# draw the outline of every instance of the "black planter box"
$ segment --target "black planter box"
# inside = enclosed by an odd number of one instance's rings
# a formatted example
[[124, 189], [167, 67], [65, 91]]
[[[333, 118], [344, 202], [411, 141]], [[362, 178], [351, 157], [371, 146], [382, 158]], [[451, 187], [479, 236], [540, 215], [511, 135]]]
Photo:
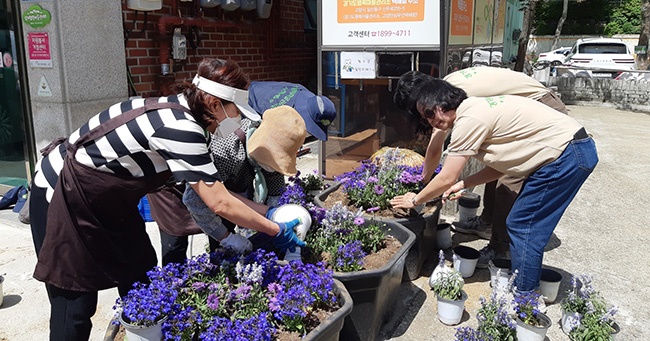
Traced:
[[335, 313], [331, 315], [317, 327], [308, 333], [302, 340], [315, 341], [336, 341], [340, 340], [340, 334], [347, 316], [350, 314], [353, 308], [353, 301], [344, 284], [338, 280], [335, 279], [335, 290], [341, 306]]
[[[393, 218], [377, 217], [376, 219], [386, 222], [392, 222], [400, 224], [404, 226], [415, 234], [415, 243], [408, 253], [405, 264], [403, 277], [403, 281], [412, 281], [419, 278], [423, 265], [429, 257], [433, 257], [437, 259], [436, 246], [437, 225], [442, 204], [438, 201], [435, 205], [434, 212], [418, 216], [403, 218]], [[314, 199], [315, 204], [324, 208], [324, 203], [328, 196], [339, 188], [342, 184], [336, 183], [316, 196]], [[432, 208], [427, 205], [427, 209]]]
[[346, 317], [345, 322], [341, 331], [340, 340], [375, 340], [384, 322], [390, 319], [397, 301], [398, 293], [402, 280], [405, 262], [408, 252], [414, 244], [416, 238], [412, 231], [397, 223], [391, 222], [383, 222], [383, 229], [402, 243], [402, 247], [383, 268], [351, 272], [335, 272], [334, 277], [343, 283], [353, 300], [353, 308], [351, 313]]

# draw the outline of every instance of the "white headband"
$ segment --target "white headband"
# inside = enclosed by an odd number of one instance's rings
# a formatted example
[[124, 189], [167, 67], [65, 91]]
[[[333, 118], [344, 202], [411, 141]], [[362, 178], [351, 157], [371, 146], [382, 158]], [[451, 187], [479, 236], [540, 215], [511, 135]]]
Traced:
[[196, 75], [194, 78], [192, 83], [199, 89], [212, 95], [219, 98], [233, 102], [246, 117], [254, 121], [260, 121], [261, 119], [260, 115], [248, 104], [248, 91], [239, 89], [215, 82], [206, 78]]

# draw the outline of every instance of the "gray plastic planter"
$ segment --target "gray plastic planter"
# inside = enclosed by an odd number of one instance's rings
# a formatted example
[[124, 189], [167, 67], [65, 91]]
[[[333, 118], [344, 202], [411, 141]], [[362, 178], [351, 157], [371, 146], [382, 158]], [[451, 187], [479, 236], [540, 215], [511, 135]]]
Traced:
[[[420, 277], [420, 273], [425, 262], [430, 257], [437, 257], [436, 248], [436, 242], [437, 228], [441, 206], [440, 200], [436, 204], [435, 212], [413, 217], [403, 218], [393, 218], [377, 217], [377, 219], [386, 222], [399, 223], [414, 233], [415, 237], [415, 242], [413, 246], [409, 251], [405, 263], [403, 281], [412, 281]], [[316, 196], [314, 199], [315, 204], [324, 208], [324, 203], [328, 196], [340, 187], [342, 183], [336, 183]]]
[[335, 272], [334, 277], [343, 283], [351, 296], [354, 303], [352, 311], [346, 318], [341, 334], [340, 340], [375, 340], [383, 323], [391, 318], [398, 296], [398, 291], [401, 284], [404, 267], [408, 252], [414, 244], [416, 239], [414, 233], [400, 224], [393, 222], [384, 222], [385, 226], [382, 228], [389, 230], [388, 234], [393, 236], [402, 243], [402, 248], [391, 258], [387, 264], [378, 269], [349, 272]]

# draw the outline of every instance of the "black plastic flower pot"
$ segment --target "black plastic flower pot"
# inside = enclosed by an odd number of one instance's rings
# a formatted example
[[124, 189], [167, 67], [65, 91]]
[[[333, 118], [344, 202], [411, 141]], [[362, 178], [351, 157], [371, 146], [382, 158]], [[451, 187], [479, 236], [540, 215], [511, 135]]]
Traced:
[[335, 272], [334, 277], [343, 283], [351, 296], [354, 303], [352, 311], [346, 318], [339, 340], [375, 340], [384, 322], [390, 320], [396, 304], [401, 283], [405, 262], [409, 251], [415, 243], [416, 237], [413, 232], [400, 224], [392, 222], [384, 222], [383, 229], [402, 243], [401, 249], [381, 268], [351, 272]]
[[[386, 222], [399, 223], [415, 234], [415, 242], [413, 246], [409, 251], [405, 263], [403, 277], [403, 281], [412, 281], [419, 278], [423, 265], [429, 257], [433, 257], [437, 258], [436, 247], [436, 242], [437, 228], [441, 206], [440, 200], [435, 205], [434, 209], [430, 209], [428, 213], [414, 217], [398, 218], [374, 217], [370, 215], [367, 216]], [[336, 183], [316, 196], [314, 200], [315, 204], [321, 207], [325, 208], [325, 201], [329, 195], [339, 189], [342, 183]]]

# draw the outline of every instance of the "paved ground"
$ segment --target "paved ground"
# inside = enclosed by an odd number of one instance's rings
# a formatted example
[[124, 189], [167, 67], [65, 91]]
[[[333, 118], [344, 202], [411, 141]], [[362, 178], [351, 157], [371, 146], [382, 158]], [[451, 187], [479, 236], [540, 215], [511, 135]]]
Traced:
[[[580, 121], [595, 138], [599, 151], [600, 163], [565, 214], [547, 248], [544, 264], [562, 273], [563, 277], [558, 302], [570, 285], [570, 274], [592, 273], [596, 286], [612, 304], [620, 308], [617, 320], [621, 328], [619, 340], [650, 340], [650, 330], [646, 323], [650, 320], [649, 255], [647, 217], [650, 204], [650, 154], [650, 115], [606, 108], [570, 106], [570, 115]], [[43, 285], [31, 277], [35, 260], [29, 227], [19, 222], [16, 214], [3, 209], [0, 213], [0, 274], [4, 274], [4, 302], [0, 308], [0, 340], [47, 340], [49, 308]], [[453, 340], [455, 328], [443, 325], [436, 318], [436, 299], [427, 285], [428, 276], [436, 263], [434, 259], [423, 268], [423, 276], [416, 280], [402, 285], [398, 306], [382, 331], [382, 340]], [[461, 326], [477, 326], [475, 317], [479, 296], [489, 294], [489, 270], [478, 270], [473, 276], [465, 280], [469, 297]], [[102, 340], [108, 323], [113, 314], [112, 306], [117, 293], [114, 289], [101, 292], [98, 310], [93, 320], [92, 340]], [[558, 303], [548, 306], [548, 313], [553, 323], [546, 340], [569, 340], [559, 328], [560, 311]], [[462, 243], [480, 249], [487, 241], [454, 233], [454, 244]], [[159, 244], [155, 223], [149, 223], [148, 229], [155, 246]], [[195, 254], [203, 250], [204, 239], [196, 237], [192, 243]], [[443, 220], [453, 220], [454, 216], [441, 216]]]

